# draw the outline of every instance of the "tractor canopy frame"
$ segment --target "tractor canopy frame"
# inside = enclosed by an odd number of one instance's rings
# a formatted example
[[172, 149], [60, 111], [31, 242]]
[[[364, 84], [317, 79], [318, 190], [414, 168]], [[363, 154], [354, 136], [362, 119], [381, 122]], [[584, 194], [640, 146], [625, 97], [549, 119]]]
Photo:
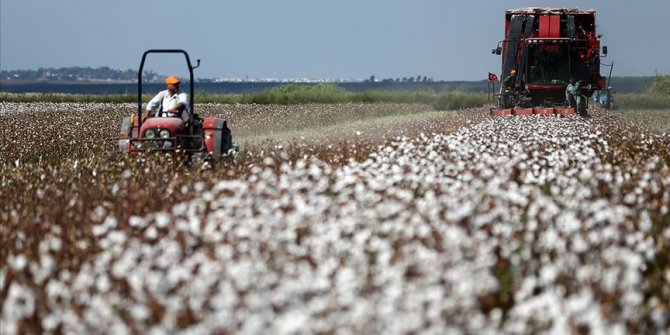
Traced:
[[143, 54], [138, 72], [138, 102], [137, 111], [138, 129], [141, 129], [143, 121], [142, 118], [142, 76], [145, 62], [148, 55], [152, 53], [171, 54], [183, 54], [185, 58], [189, 71], [189, 111], [195, 118], [194, 105], [194, 79], [193, 70], [200, 66], [200, 59], [197, 59], [197, 64], [193, 66], [188, 53], [182, 49], [149, 49], [143, 53]]

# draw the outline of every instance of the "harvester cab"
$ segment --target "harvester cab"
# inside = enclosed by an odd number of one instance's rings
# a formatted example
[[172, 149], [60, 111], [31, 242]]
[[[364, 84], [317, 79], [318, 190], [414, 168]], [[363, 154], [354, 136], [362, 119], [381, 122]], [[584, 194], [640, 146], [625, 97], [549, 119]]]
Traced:
[[[194, 100], [194, 79], [193, 72], [200, 64], [200, 59], [194, 67], [187, 52], [180, 49], [152, 49], [144, 52], [141, 61], [138, 73], [138, 88], [137, 113], [123, 119], [121, 125], [118, 141], [119, 150], [130, 153], [153, 151], [186, 153], [190, 157], [194, 154], [200, 154], [207, 158], [215, 159], [223, 155], [227, 154], [232, 145], [232, 136], [225, 120], [212, 117], [200, 118], [195, 111]], [[170, 53], [183, 54], [189, 70], [189, 102], [187, 111], [189, 116], [188, 120], [173, 116], [169, 117], [163, 116], [159, 113], [153, 117], [143, 118], [142, 87], [143, 89], [142, 77], [144, 66], [147, 56], [152, 53], [166, 54]]]
[[[527, 8], [506, 11], [505, 37], [491, 53], [502, 56], [502, 78], [508, 77], [511, 72], [516, 72], [513, 85], [501, 85], [501, 91], [497, 95], [497, 106], [491, 109], [491, 115], [530, 115], [534, 114], [565, 115], [586, 112], [588, 97], [592, 97], [594, 90], [601, 90], [606, 87], [605, 78], [600, 75], [600, 60], [607, 52], [607, 47], [600, 48], [600, 35], [596, 35], [595, 14], [593, 10], [583, 11], [576, 9]], [[566, 95], [566, 89], [571, 76], [580, 83], [577, 95], [577, 108], [569, 106]]]

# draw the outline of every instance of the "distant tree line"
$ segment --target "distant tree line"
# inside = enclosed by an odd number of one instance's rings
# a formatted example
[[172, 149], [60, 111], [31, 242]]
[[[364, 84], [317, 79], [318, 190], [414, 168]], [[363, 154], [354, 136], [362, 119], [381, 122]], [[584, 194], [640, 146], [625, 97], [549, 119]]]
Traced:
[[434, 78], [420, 75], [418, 75], [415, 77], [408, 77], [388, 78], [380, 80], [377, 80], [373, 74], [369, 79], [364, 80], [364, 82], [372, 82], [393, 83], [391, 82], [400, 83], [417, 83], [424, 82], [422, 83], [434, 82]]
[[[112, 69], [106, 66], [97, 68], [85, 67], [44, 68], [40, 68], [36, 70], [22, 70], [0, 71], [0, 80], [6, 80], [41, 81], [136, 81], [138, 72], [130, 69]], [[145, 71], [143, 74], [143, 81], [154, 81], [158, 80], [162, 77], [152, 71]]]

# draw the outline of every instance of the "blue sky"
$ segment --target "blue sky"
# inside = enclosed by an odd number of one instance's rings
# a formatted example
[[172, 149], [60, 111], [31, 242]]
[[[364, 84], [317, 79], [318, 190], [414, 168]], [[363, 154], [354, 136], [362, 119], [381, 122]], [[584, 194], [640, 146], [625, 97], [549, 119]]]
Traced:
[[[239, 0], [199, 0], [183, 1], [116, 0], [112, 1], [86, 0], [1, 0], [0, 5], [0, 69], [7, 70], [76, 66], [125, 68], [137, 69], [143, 50], [153, 48], [181, 48], [187, 50], [193, 59], [202, 58], [202, 66], [196, 70], [196, 76], [202, 78], [232, 77], [321, 78], [366, 78], [372, 75], [383, 78], [425, 75], [440, 80], [484, 80], [487, 72], [500, 72], [500, 58], [489, 52], [503, 36], [504, 10], [529, 6], [595, 8], [598, 12], [597, 23], [611, 54], [604, 62], [615, 61], [615, 75], [637, 75], [670, 74], [670, 44], [668, 18], [670, 0], [524, 1], [483, 0], [463, 1], [435, 0]], [[185, 72], [182, 59], [175, 56], [155, 56], [148, 59], [147, 68], [164, 74]]]

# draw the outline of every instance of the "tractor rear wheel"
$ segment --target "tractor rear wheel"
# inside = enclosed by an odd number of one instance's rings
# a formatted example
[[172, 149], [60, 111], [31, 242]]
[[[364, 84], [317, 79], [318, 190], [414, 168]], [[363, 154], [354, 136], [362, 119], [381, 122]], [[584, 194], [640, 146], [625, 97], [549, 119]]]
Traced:
[[227, 155], [229, 151], [232, 147], [232, 134], [230, 128], [229, 129], [227, 125], [224, 125], [224, 128], [222, 129], [220, 149], [221, 148], [220, 154]]

